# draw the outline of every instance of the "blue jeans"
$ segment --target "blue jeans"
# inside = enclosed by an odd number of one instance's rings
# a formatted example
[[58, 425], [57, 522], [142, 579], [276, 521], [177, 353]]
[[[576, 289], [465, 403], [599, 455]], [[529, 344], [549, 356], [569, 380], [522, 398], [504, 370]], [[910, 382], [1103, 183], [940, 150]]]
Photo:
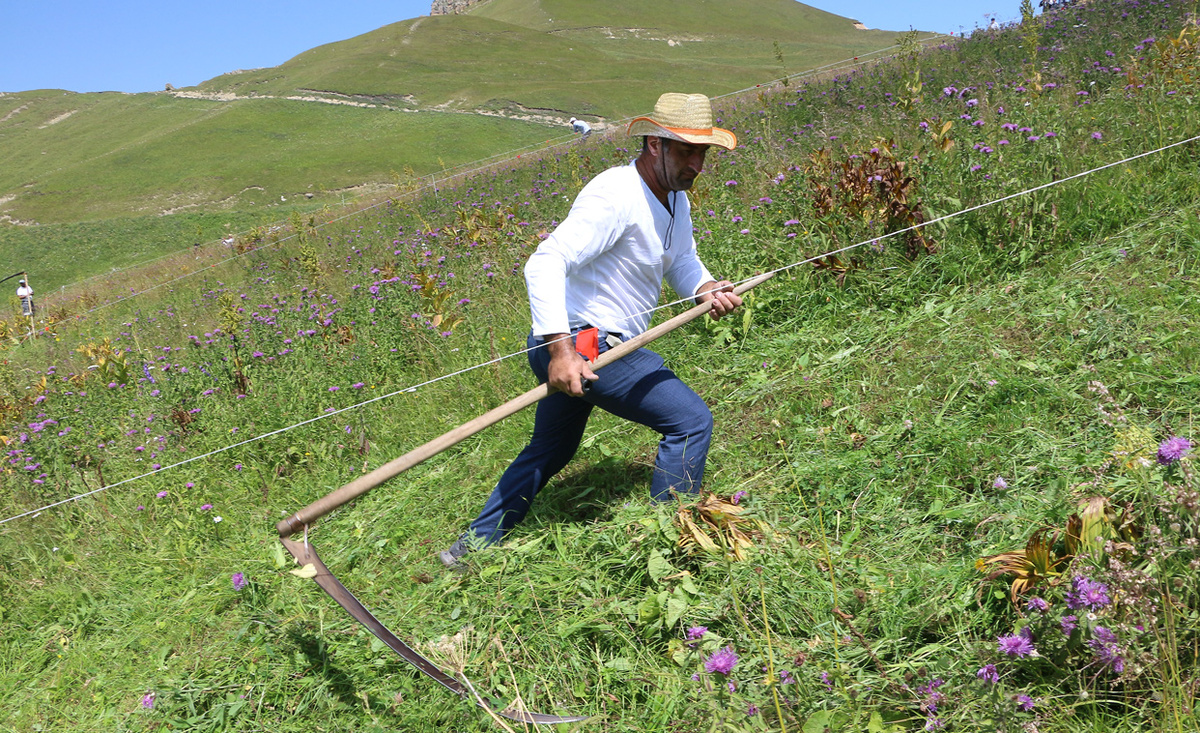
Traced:
[[[497, 542], [525, 517], [537, 493], [568, 463], [577, 450], [593, 406], [653, 429], [662, 434], [650, 491], [653, 501], [670, 501], [672, 493], [693, 494], [699, 493], [714, 422], [707, 404], [667, 368], [660, 356], [644, 347], [597, 371], [599, 378], [581, 398], [556, 392], [538, 402], [532, 438], [502, 476], [477, 518], [471, 523], [471, 532], [488, 545]], [[531, 368], [541, 384], [548, 381], [549, 349], [536, 348], [528, 353]], [[542, 342], [531, 335], [527, 341], [531, 349]], [[600, 353], [609, 350], [601, 331]]]

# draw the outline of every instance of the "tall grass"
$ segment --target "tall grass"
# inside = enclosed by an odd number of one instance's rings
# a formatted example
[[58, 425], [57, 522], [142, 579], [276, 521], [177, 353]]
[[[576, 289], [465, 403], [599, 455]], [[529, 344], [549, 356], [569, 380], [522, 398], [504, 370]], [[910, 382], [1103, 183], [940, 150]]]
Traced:
[[[1193, 144], [942, 222], [917, 239], [888, 232], [1096, 167], [1193, 134], [1194, 59], [1164, 40], [1192, 41], [1181, 8], [1169, 3], [1095, 2], [919, 54], [921, 93], [913, 93], [913, 64], [880, 63], [841, 77], [731, 101], [718, 113], [744, 145], [714, 156], [693, 200], [700, 252], [714, 273], [737, 278], [863, 241], [854, 251], [789, 270], [755, 292], [741, 318], [686, 327], [657, 348], [708, 401], [718, 422], [707, 487], [746, 508], [758, 545], [748, 562], [681, 548], [676, 509], [645, 500], [655, 435], [598, 414], [577, 457], [503, 546], [470, 556], [467, 573], [446, 573], [434, 555], [462, 530], [527, 436], [531, 415], [519, 414], [327, 517], [308, 534], [337, 575], [400, 636], [505, 704], [518, 696], [533, 709], [595, 715], [579, 727], [624, 730], [1193, 730], [1197, 626], [1195, 479], [1190, 456], [1159, 465], [1155, 447], [1168, 436], [1195, 436], [1198, 201]], [[407, 393], [407, 387], [517, 350], [529, 325], [520, 265], [592, 175], [635, 154], [627, 140], [601, 141], [477, 176], [427, 199], [382, 207], [247, 255], [210, 276], [114, 305], [50, 337], [8, 348], [1, 382], [9, 463], [0, 513], [6, 516], [137, 475], [146, 477], [0, 527], [0, 670], [9, 728], [66, 730], [485, 730], [492, 720], [415, 675], [292, 569], [273, 536], [278, 517], [533, 385], [518, 357]], [[976, 560], [1024, 547], [1035, 530], [1061, 528], [1083, 498], [1110, 501], [1109, 546], [1079, 554], [1013, 603], [1008, 578], [986, 578]], [[1105, 583], [1109, 601], [1074, 614], [1074, 577]], [[1027, 629], [1039, 656], [1007, 656], [997, 641]], [[705, 661], [727, 647], [740, 657], [727, 674], [705, 670]], [[226, 447], [322, 415], [328, 417], [263, 440]], [[1060, 631], [1067, 609], [1078, 618], [1071, 636]]]

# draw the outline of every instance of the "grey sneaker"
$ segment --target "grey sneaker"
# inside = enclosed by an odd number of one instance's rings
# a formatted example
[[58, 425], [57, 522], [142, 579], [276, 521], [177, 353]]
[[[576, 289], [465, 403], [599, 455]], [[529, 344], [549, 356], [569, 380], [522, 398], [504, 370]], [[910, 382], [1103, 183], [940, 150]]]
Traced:
[[469, 549], [460, 537], [446, 550], [440, 552], [439, 557], [442, 563], [448, 568], [454, 568], [460, 566], [460, 559], [468, 553]]

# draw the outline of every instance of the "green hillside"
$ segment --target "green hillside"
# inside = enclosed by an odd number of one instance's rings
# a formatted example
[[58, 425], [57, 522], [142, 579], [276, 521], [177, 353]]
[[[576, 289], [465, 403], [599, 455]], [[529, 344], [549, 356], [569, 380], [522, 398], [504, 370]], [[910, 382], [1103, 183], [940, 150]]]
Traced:
[[[468, 555], [462, 572], [448, 572], [435, 555], [464, 530], [529, 434], [532, 410], [514, 415], [311, 523], [303, 534], [338, 578], [400, 638], [494, 704], [590, 718], [563, 731], [618, 733], [1198, 733], [1194, 694], [1200, 687], [1200, 219], [1200, 32], [1185, 6], [1153, 0], [1096, 0], [825, 78], [718, 101], [716, 112], [742, 139], [736, 151], [712, 150], [690, 197], [699, 254], [713, 273], [735, 280], [774, 270], [731, 319], [694, 321], [655, 342], [654, 351], [711, 406], [715, 427], [704, 482], [725, 504], [649, 503], [657, 433], [596, 410], [577, 455], [502, 544]], [[416, 672], [341, 610], [279, 546], [276, 521], [534, 386], [522, 353], [530, 320], [522, 264], [590, 179], [629, 156], [630, 139], [600, 136], [449, 181], [444, 188], [327, 221], [297, 222], [295, 236], [173, 279], [196, 262], [191, 251], [68, 304], [43, 336], [23, 340], [25, 322], [0, 314], [0, 730], [65, 733], [395, 733], [530, 731], [495, 719]]]
[[626, 117], [649, 107], [662, 89], [682, 85], [714, 96], [783, 75], [774, 44], [778, 42], [786, 67], [795, 72], [894, 44], [897, 33], [854, 30], [850, 21], [789, 0], [745, 0], [736, 4], [694, 0], [674, 0], [662, 3], [494, 0], [465, 15], [436, 16], [404, 21], [349, 40], [312, 49], [277, 67], [222, 76], [199, 85], [202, 92], [250, 95], [332, 92], [358, 100], [374, 100], [407, 108], [489, 109], [519, 116], [531, 110], [559, 115]]
[[[30, 94], [8, 103], [9, 108], [27, 107], [0, 128], [0, 149], [5, 149], [7, 164], [0, 168], [0, 190], [16, 196], [7, 206], [12, 217], [42, 223], [70, 222], [124, 215], [158, 215], [201, 206], [244, 211], [280, 202], [280, 197], [321, 194], [370, 182], [390, 182], [392, 174], [410, 169], [420, 175], [439, 171], [446, 165], [487, 157], [498, 149], [517, 148], [546, 138], [546, 128], [531, 123], [449, 113], [401, 114], [393, 111], [277, 99], [218, 101], [176, 98], [163, 94]], [[48, 128], [44, 122], [67, 112], [74, 114]]]
[[634, 3], [505, 1], [482, 6], [472, 15], [424, 17], [393, 24], [358, 37], [312, 49], [277, 67], [223, 75], [191, 89], [149, 94], [80, 94], [51, 90], [0, 96], [0, 215], [7, 221], [42, 224], [173, 213], [193, 209], [254, 210], [298, 194], [312, 194], [318, 204], [341, 198], [318, 198], [322, 192], [394, 181], [396, 172], [417, 177], [566, 134], [566, 117], [623, 118], [644, 112], [663, 89], [686, 89], [715, 95], [894, 43], [895, 33], [853, 31], [848, 21], [788, 0], [748, 0], [735, 6], [701, 0], [676, 0], [641, 9]]

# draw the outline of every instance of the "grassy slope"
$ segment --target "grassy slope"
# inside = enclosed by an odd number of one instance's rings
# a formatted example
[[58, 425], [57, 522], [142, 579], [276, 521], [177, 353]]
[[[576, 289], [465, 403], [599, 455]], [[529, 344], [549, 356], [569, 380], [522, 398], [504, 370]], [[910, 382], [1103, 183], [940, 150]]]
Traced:
[[[752, 324], [723, 347], [714, 328], [689, 327], [657, 348], [713, 405], [719, 429], [708, 482], [721, 492], [749, 489], [749, 505], [779, 532], [778, 541], [744, 565], [679, 554], [642, 498], [654, 436], [598, 415], [577, 462], [549, 488], [506, 548], [478, 555], [465, 576], [443, 574], [432, 554], [462, 527], [527, 434], [529, 414], [514, 418], [328, 518], [312, 536], [340, 577], [404, 637], [423, 645], [471, 625], [464, 665], [478, 686], [509, 698], [517, 689], [539, 710], [559, 704], [600, 717], [582, 730], [694, 730], [708, 727], [712, 701], [671, 658], [687, 625], [704, 624], [744, 655], [738, 682], [751, 691], [768, 656], [797, 675], [787, 729], [831, 711], [838, 730], [865, 730], [871, 711], [918, 730], [924, 722], [914, 695], [887, 695], [882, 677], [949, 680], [943, 713], [958, 730], [994, 730], [993, 709], [974, 674], [1019, 617], [972, 568], [975, 557], [1021, 545], [1035, 527], [1057, 525], [1081, 493], [1119, 488], [1128, 475], [1101, 467], [1114, 445], [1087, 382], [1108, 383], [1134, 421], [1156, 433], [1196, 434], [1199, 223], [1194, 147], [1168, 153], [960, 219], [936, 230], [942, 251], [910, 262], [891, 243], [839, 287], [826, 274], [805, 270], [780, 277], [758, 292]], [[73, 731], [174, 727], [193, 730], [490, 730], [490, 722], [395, 662], [311, 585], [288, 575], [272, 554], [272, 523], [284, 512], [529, 386], [520, 359], [330, 420], [0, 530], [0, 675], [11, 725]], [[522, 282], [509, 273], [540, 227], [564, 215], [573, 183], [623, 156], [607, 145], [473, 181], [456, 195], [470, 202], [483, 188], [534, 224], [474, 248], [445, 230], [433, 239], [415, 231], [455, 221], [454, 207], [428, 200], [419, 211], [381, 212], [323, 231], [324, 286], [340, 300], [356, 340], [341, 343], [333, 329], [294, 344], [295, 357], [253, 364], [251, 397], [234, 399], [218, 345], [190, 347], [183, 336], [218, 319], [219, 280], [248, 295], [248, 311], [280, 295], [296, 306], [303, 281], [287, 256], [264, 252], [238, 280], [232, 271], [92, 323], [87, 338], [123, 332], [152, 360], [157, 346], [184, 347], [169, 358], [192, 365], [191, 377], [164, 380], [162, 399], [88, 383], [89, 400], [56, 386], [40, 409], [77, 433], [37, 437], [32, 448], [54, 462], [51, 487], [4, 475], [21, 494], [12, 506], [74, 491], [96, 474], [70, 467], [71, 446], [106, 442], [107, 480], [139, 472], [149, 460], [134, 450], [152, 413], [151, 436], [171, 434], [167, 458], [194, 454], [257, 433], [509, 351], [527, 326]], [[956, 119], [966, 103], [927, 98], [919, 116], [858, 107], [883, 101], [848, 84], [742, 103], [728, 124], [763, 135], [733, 156], [714, 156], [696, 211], [714, 210], [701, 251], [718, 272], [742, 274], [825, 248], [830, 242], [784, 237], [786, 219], [844, 244], [878, 232], [854, 217], [812, 218], [802, 166], [832, 131], [856, 154], [887, 136], [928, 161], [914, 168], [927, 206], [949, 211], [1135, 152], [1196, 130], [1194, 109], [1153, 84], [1139, 97], [1093, 88], [1093, 105], [1076, 107], [1077, 56], [1101, 56], [1108, 38], [1059, 55], [1060, 92], [1018, 98], [994, 72], [1021, 40], [1011, 33], [926, 58], [931, 85], [996, 82], [979, 130], [960, 125], [952, 153], [938, 156], [914, 124], [928, 114]], [[1132, 706], [1147, 691], [1086, 672], [1077, 688], [1029, 660], [1005, 681], [1036, 696], [1041, 730], [1194, 730], [1194, 718], [1166, 725], [1177, 705]], [[420, 304], [411, 293], [388, 294], [375, 315], [365, 291], [389, 260], [404, 273], [426, 247], [452, 264], [467, 321], [447, 341], [401, 325]], [[682, 582], [650, 576], [652, 550], [690, 572], [698, 589], [677, 624], [658, 629], [641, 609]], [[1057, 130], [1059, 135], [984, 158], [969, 144], [998, 138], [1000, 118]], [[72, 334], [10, 353], [19, 389], [24, 369], [69, 364]], [[1148, 34], [1180, 27], [1175, 15], [1163, 28], [1090, 23], [1113, 34], [1122, 54]], [[189, 435], [164, 425], [164, 404], [204, 407]], [[248, 316], [252, 348], [283, 345], [276, 327]], [[334, 309], [326, 297], [279, 319], [287, 331], [325, 328], [307, 319], [309, 305]], [[873, 659], [832, 612], [851, 612]], [[252, 578], [247, 592], [233, 594], [228, 577], [236, 570]], [[149, 689], [159, 694], [156, 712], [137, 710]], [[365, 459], [355, 450], [365, 429], [374, 447]], [[1194, 573], [1180, 576], [1188, 599], [1196, 599]], [[1182, 680], [1195, 680], [1195, 658], [1183, 658]], [[884, 73], [880, 89], [899, 90], [898, 74]], [[1187, 615], [1178, 631], [1196, 637], [1196, 618]], [[216, 503], [222, 525], [198, 507]]]
[[[160, 95], [75, 95], [83, 98], [79, 113], [47, 129], [38, 129], [32, 120], [22, 129], [13, 130], [3, 143], [17, 152], [0, 185], [5, 190], [21, 190], [17, 214], [40, 220], [74, 221], [110, 217], [117, 201], [125, 214], [158, 213], [174, 207], [219, 202], [225, 207], [242, 209], [277, 201], [280, 195], [299, 195], [389, 179], [390, 173], [410, 167], [421, 175], [441, 169], [440, 156], [447, 164], [487, 157], [495, 148], [519, 147], [546, 138], [545, 128], [531, 124], [462, 115], [429, 113], [417, 115], [284, 100], [222, 102], [176, 99]], [[42, 116], [54, 115], [58, 106], [42, 112]]]
[[[847, 20], [785, 0], [752, 0], [733, 6], [690, 0], [641, 7], [635, 3], [538, 2], [516, 0], [485, 4], [465, 16], [439, 16], [403, 21], [349, 40], [313, 49], [277, 67], [213, 79], [200, 86], [207, 91], [289, 94], [298, 89], [332, 90], [361, 97], [393, 99], [412, 94], [421, 108], [447, 103], [459, 108], [523, 106], [566, 113], [621, 117], [646, 108], [669, 84], [690, 83], [700, 91], [715, 95], [780, 74], [772, 43], [778, 40], [795, 71], [892, 44], [896, 33], [854, 31]], [[667, 32], [704, 39], [671, 47], [665, 40], [636, 40], [623, 30], [634, 27], [651, 37]], [[619, 38], [609, 39], [600, 27], [617, 29]]]
[[[896, 34], [852, 31], [845, 20], [782, 0], [759, 0], [734, 12], [722, 4], [693, 3], [687, 13], [627, 4], [605, 5], [602, 13], [589, 2], [546, 5], [558, 16], [553, 27], [523, 25], [532, 11], [529, 3], [493, 3], [479, 10], [504, 17], [448, 16], [410, 20], [304, 53], [278, 67], [219, 77], [197, 87], [204, 92], [289, 96], [322, 89], [358, 102], [424, 110], [417, 114], [280, 100], [245, 100], [232, 103], [171, 98], [165, 95], [78, 94], [49, 90], [0, 97], [0, 117], [26, 107], [0, 126], [0, 196], [13, 196], [0, 210], [18, 220], [57, 224], [121, 218], [119, 223], [35, 229], [0, 226], [0, 245], [45, 287], [54, 288], [112, 268], [173, 251], [246, 224], [285, 219], [302, 192], [314, 194], [313, 207], [343, 200], [339, 188], [417, 176], [564, 135], [564, 130], [514, 120], [430, 112], [433, 106], [521, 111], [524, 106], [561, 115], [623, 117], [648, 109], [662, 89], [681, 88], [717, 95], [782, 74], [771, 41], [779, 40], [791, 73], [892, 44]], [[705, 41], [670, 47], [663, 40], [607, 39], [587, 28], [604, 20], [607, 25], [648, 26], [704, 36]], [[171, 223], [150, 219], [165, 211], [181, 211], [187, 218]], [[64, 262], [61, 251], [85, 252], [91, 255]], [[75, 114], [48, 127], [46, 123], [69, 111]], [[215, 227], [212, 212], [229, 212]]]

